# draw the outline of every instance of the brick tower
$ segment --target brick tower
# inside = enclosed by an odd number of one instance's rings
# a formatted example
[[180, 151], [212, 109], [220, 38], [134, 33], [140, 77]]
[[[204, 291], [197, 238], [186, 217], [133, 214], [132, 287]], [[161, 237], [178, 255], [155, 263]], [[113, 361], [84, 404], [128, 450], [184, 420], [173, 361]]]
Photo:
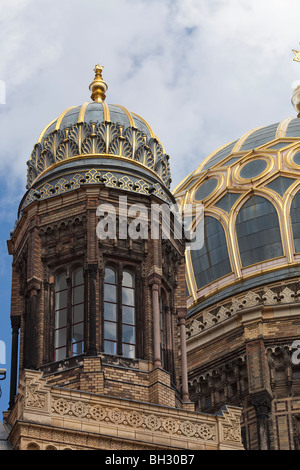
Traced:
[[225, 409], [218, 415], [197, 414], [189, 398], [187, 376], [185, 322], [186, 318], [184, 238], [175, 236], [175, 220], [170, 214], [169, 234], [163, 234], [163, 207], [169, 207], [176, 202], [170, 191], [169, 158], [147, 122], [122, 106], [105, 104], [107, 86], [102, 78], [102, 67], [96, 66], [94, 79], [90, 86], [92, 101], [67, 109], [43, 130], [28, 162], [28, 180], [27, 191], [20, 205], [17, 223], [8, 242], [9, 252], [13, 257], [12, 301], [11, 305], [12, 347], [10, 407], [4, 418], [12, 430], [9, 438], [14, 449], [191, 449], [241, 448], [239, 425], [240, 410], [234, 407]]

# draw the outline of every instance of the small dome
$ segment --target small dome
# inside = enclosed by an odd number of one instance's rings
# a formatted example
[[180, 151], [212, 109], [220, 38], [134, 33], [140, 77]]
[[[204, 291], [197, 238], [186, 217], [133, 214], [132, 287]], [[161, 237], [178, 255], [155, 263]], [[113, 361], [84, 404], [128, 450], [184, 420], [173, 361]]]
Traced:
[[180, 204], [202, 204], [204, 209], [204, 220], [193, 219], [193, 229], [202, 222], [204, 236], [195, 249], [187, 250], [187, 284], [189, 295], [189, 305], [199, 309], [232, 295], [277, 280], [295, 277], [300, 273], [300, 118], [288, 118], [282, 122], [250, 131], [241, 138], [218, 149], [207, 157], [194, 172], [175, 188], [173, 194]]
[[170, 187], [169, 157], [165, 153], [163, 147], [149, 125], [142, 117], [130, 112], [124, 107], [120, 105], [110, 105], [103, 102], [87, 102], [80, 106], [69, 107], [56, 119], [47, 125], [40, 135], [28, 163], [28, 189], [42, 175], [49, 171], [56, 164], [60, 164], [71, 159], [86, 158], [87, 155], [119, 157], [129, 159], [148, 168], [159, 177], [166, 186]]
[[94, 79], [90, 86], [92, 102], [86, 102], [82, 105], [68, 108], [57, 118], [48, 124], [41, 133], [28, 162], [27, 183], [27, 192], [21, 204], [21, 209], [35, 200], [48, 198], [76, 188], [83, 184], [96, 184], [100, 182], [108, 186], [144, 194], [153, 194], [165, 200], [174, 201], [169, 191], [171, 180], [169, 160], [160, 141], [155, 135], [147, 122], [137, 114], [129, 112], [124, 106], [105, 103], [105, 94], [108, 88], [102, 77], [102, 67], [96, 66]]

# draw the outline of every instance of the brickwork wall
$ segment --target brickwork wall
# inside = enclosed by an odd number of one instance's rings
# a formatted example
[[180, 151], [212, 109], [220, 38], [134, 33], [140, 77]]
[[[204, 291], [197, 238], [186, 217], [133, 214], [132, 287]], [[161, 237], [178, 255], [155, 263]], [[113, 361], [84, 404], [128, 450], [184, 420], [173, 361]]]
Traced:
[[123, 398], [148, 403], [156, 403], [161, 405], [175, 407], [175, 390], [171, 387], [170, 380], [170, 374], [160, 369], [155, 369], [149, 372], [118, 366], [109, 365], [101, 363], [101, 357], [84, 357], [77, 367], [68, 369], [45, 376], [49, 385], [79, 390], [87, 392], [119, 398]]
[[[292, 303], [279, 305], [275, 307], [258, 305], [257, 308], [241, 309], [238, 315], [231, 317], [222, 324], [211, 325], [188, 340], [188, 357], [190, 384], [199, 376], [205, 377], [206, 372], [212, 373], [210, 387], [215, 384], [212, 371], [227, 371], [228, 376], [223, 379], [225, 388], [226, 381], [238, 377], [243, 379], [243, 390], [238, 391], [237, 387], [234, 388], [236, 395], [230, 393], [228, 397], [229, 403], [243, 406], [242, 423], [243, 440], [248, 450], [258, 449], [261, 444], [262, 434], [261, 426], [267, 426], [269, 434], [264, 444], [268, 441], [271, 449], [295, 449], [297, 434], [295, 430], [295, 418], [299, 417], [300, 389], [299, 379], [293, 378], [293, 368], [290, 349], [293, 341], [300, 338], [300, 318], [298, 306]], [[239, 361], [244, 361], [244, 370], [239, 365], [239, 373], [235, 373]], [[206, 382], [205, 394], [210, 390], [209, 386]], [[265, 421], [265, 412], [270, 417]], [[241, 376], [242, 369], [246, 376]]]

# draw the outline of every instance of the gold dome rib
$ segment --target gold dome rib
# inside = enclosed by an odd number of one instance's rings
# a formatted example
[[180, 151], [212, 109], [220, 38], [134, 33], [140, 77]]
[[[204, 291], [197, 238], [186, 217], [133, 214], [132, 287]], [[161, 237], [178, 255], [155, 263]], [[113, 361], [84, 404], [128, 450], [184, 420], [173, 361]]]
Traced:
[[55, 130], [59, 130], [63, 119], [69, 111], [77, 107], [78, 106], [73, 106], [66, 109], [66, 110], [62, 112], [57, 121], [56, 125]]
[[84, 122], [85, 114], [87, 107], [90, 103], [91, 102], [85, 102], [81, 107], [78, 118], [78, 123], [82, 123]]
[[102, 102], [103, 109], [104, 115], [104, 122], [111, 122], [110, 116], [110, 112], [109, 107], [105, 102]]
[[288, 126], [293, 119], [294, 119], [293, 117], [289, 117], [289, 118], [284, 119], [278, 126], [275, 137], [275, 139], [282, 138], [286, 136], [286, 133]]
[[246, 133], [238, 140], [236, 144], [233, 148], [231, 152], [232, 153], [240, 151], [242, 146], [248, 137], [258, 130], [263, 128], [265, 126], [261, 126], [256, 128], [255, 128], [251, 130]]
[[197, 168], [194, 173], [195, 174], [197, 174], [201, 172], [201, 170], [212, 157], [220, 151], [235, 141], [232, 141], [220, 147], [207, 156], [201, 163]]
[[128, 117], [130, 124], [131, 127], [135, 127], [135, 124], [131, 114], [124, 106], [120, 105], [113, 105], [123, 110], [127, 117]]
[[145, 124], [148, 129], [152, 139], [153, 138], [155, 137], [155, 136], [149, 124], [140, 116], [135, 113], [132, 113], [132, 115], [137, 117], [139, 119]]
[[44, 135], [49, 128], [57, 119], [56, 117], [54, 120], [53, 120], [49, 123], [47, 125], [43, 130], [40, 135], [38, 139], [37, 143], [41, 143], [42, 139], [43, 139]]

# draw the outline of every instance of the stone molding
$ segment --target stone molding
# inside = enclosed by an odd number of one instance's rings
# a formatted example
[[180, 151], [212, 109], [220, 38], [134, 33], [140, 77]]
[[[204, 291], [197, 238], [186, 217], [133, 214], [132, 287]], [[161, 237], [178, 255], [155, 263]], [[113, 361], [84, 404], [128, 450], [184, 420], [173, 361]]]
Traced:
[[270, 286], [262, 291], [262, 289], [255, 291], [248, 291], [245, 295], [228, 300], [224, 303], [215, 305], [209, 309], [206, 309], [196, 316], [190, 317], [187, 321], [187, 339], [199, 335], [201, 332], [219, 324], [250, 308], [257, 307], [274, 306], [285, 305], [293, 303], [300, 303], [300, 289], [295, 291], [284, 285], [280, 286]]
[[[54, 426], [59, 433], [59, 427], [64, 435], [68, 435], [72, 432], [84, 438], [84, 432], [92, 433], [98, 441], [101, 436], [119, 441], [131, 445], [138, 440], [140, 449], [156, 444], [161, 448], [188, 448], [192, 449], [215, 448], [233, 448], [242, 449], [240, 429], [240, 421], [241, 409], [233, 407], [226, 407], [217, 415], [211, 415], [145, 403], [134, 402], [57, 387], [51, 387], [39, 371], [25, 370], [19, 386], [19, 392], [14, 406], [8, 418], [9, 423], [16, 433], [20, 433], [18, 440], [19, 446], [22, 439], [28, 438], [28, 431], [26, 437], [22, 429], [22, 422], [26, 423], [31, 422], [33, 427], [41, 425], [50, 432]], [[39, 435], [29, 442], [41, 446]], [[99, 448], [99, 444], [88, 445], [85, 440], [84, 448]]]

